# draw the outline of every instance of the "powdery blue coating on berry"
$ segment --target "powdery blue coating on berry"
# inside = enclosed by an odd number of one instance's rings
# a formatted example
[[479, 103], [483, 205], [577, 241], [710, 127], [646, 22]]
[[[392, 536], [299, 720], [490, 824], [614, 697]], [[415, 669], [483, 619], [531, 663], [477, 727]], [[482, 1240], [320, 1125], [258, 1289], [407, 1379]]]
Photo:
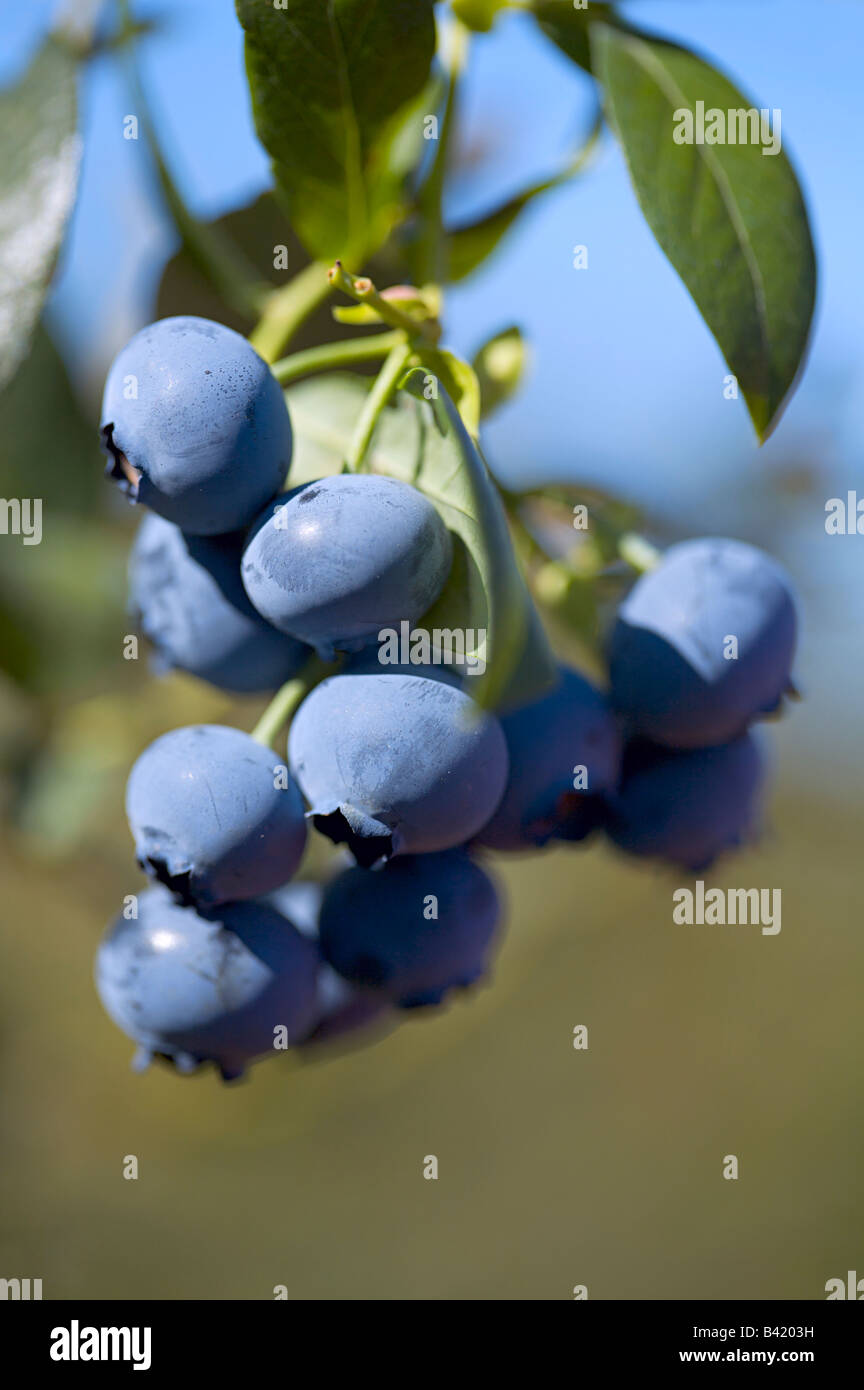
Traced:
[[285, 1027], [288, 1044], [301, 1040], [315, 1024], [316, 982], [319, 960], [318, 949], [273, 908], [265, 903], [232, 903], [205, 918], [192, 908], [178, 905], [164, 887], [158, 886], [140, 894], [136, 921], [119, 916], [107, 932], [97, 954], [95, 975], [98, 992], [109, 1017], [142, 1048], [139, 1063], [158, 1053], [170, 1057], [181, 1071], [190, 1071], [203, 1061], [214, 1060], [228, 1080], [240, 1075], [249, 1060], [273, 1053], [277, 1028]]
[[150, 745], [133, 766], [127, 785], [126, 808], [140, 866], [153, 877], [168, 885], [181, 901], [207, 906], [264, 895], [285, 883], [297, 869], [305, 847], [306, 833], [303, 804], [298, 788], [280, 764], [277, 755], [239, 730], [215, 725], [198, 725], [172, 730]]
[[245, 550], [242, 578], [254, 606], [273, 626], [316, 647], [321, 656], [331, 659], [335, 651], [355, 651], [377, 641], [379, 630], [414, 622], [426, 612], [440, 593], [451, 566], [452, 548], [449, 532], [431, 502], [410, 485], [388, 478], [365, 475], [339, 475], [311, 483], [281, 497], [260, 518]]
[[135, 540], [129, 564], [130, 608], [157, 654], [154, 664], [159, 672], [174, 668], [186, 671], [222, 689], [242, 694], [273, 690], [295, 676], [309, 654], [309, 648], [271, 627], [251, 606], [239, 576], [244, 534], [237, 533], [215, 537], [187, 535], [173, 524], [152, 513], [144, 518]]
[[695, 872], [707, 869], [721, 853], [750, 841], [758, 831], [763, 768], [759, 747], [749, 733], [721, 747], [673, 752], [638, 740], [625, 749], [620, 788], [608, 801], [606, 828], [612, 840], [622, 849], [636, 855], [654, 857]]
[[[107, 471], [128, 496], [193, 534], [211, 535], [244, 529], [283, 486], [293, 452], [291, 426], [282, 391], [269, 368], [244, 338], [222, 325], [198, 317], [175, 317], [158, 321], [137, 333], [115, 359], [107, 377], [102, 408], [103, 447], [113, 455]], [[140, 475], [137, 483], [126, 475], [121, 454]]]
[[[788, 687], [796, 639], [796, 615], [793, 595], [785, 572], [773, 559], [751, 546], [737, 541], [705, 539], [672, 546], [656, 569], [641, 577], [623, 604], [610, 643], [611, 701], [628, 721], [633, 732], [671, 747], [701, 747], [721, 744], [741, 734], [754, 719], [776, 709]], [[723, 657], [729, 636], [738, 638], [738, 659]]]
[[[501, 851], [526, 850], [546, 844], [552, 837], [573, 840], [584, 838], [595, 825], [595, 795], [611, 790], [617, 782], [621, 753], [620, 732], [604, 696], [578, 673], [562, 667], [556, 688], [533, 704], [500, 717], [509, 755], [509, 778], [504, 795], [492, 818], [479, 834], [475, 843]], [[573, 789], [575, 767], [587, 768], [587, 786], [583, 792]]]
[[[439, 1004], [451, 990], [472, 985], [484, 974], [500, 923], [501, 905], [490, 877], [462, 851], [399, 858], [372, 872], [356, 867], [336, 877], [325, 891], [320, 920], [321, 950], [338, 974], [406, 1008]], [[431, 899], [437, 900], [437, 919], [428, 916]]]
[[451, 680], [428, 668], [418, 667], [415, 674], [403, 671], [351, 671], [329, 678], [310, 693], [297, 712], [289, 736], [289, 764], [311, 808], [316, 827], [337, 843], [347, 843], [358, 862], [367, 866], [394, 853], [427, 853], [451, 848], [470, 840], [493, 815], [505, 787], [508, 768], [506, 743], [498, 719], [483, 713]]

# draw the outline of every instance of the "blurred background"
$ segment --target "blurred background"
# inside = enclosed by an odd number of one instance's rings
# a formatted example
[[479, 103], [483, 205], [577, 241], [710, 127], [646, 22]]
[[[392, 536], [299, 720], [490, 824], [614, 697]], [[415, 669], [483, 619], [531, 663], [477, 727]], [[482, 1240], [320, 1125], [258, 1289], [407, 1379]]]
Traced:
[[[783, 136], [808, 198], [820, 264], [820, 299], [808, 368], [772, 441], [757, 451], [743, 403], [723, 399], [724, 364], [695, 308], [646, 227], [611, 138], [585, 176], [533, 204], [492, 260], [446, 299], [445, 342], [466, 357], [495, 330], [518, 322], [533, 350], [525, 389], [490, 422], [485, 442], [492, 467], [512, 487], [557, 480], [602, 487], [638, 503], [659, 535], [727, 533], [764, 545], [792, 570], [805, 618], [797, 678], [806, 699], [764, 734], [774, 768], [762, 844], [709, 875], [714, 885], [783, 889], [783, 931], [673, 925], [671, 895], [681, 876], [642, 867], [596, 844], [497, 865], [510, 893], [510, 929], [492, 984], [437, 1018], [412, 1018], [394, 1034], [351, 1054], [268, 1061], [242, 1086], [127, 1070], [132, 1046], [103, 1015], [91, 982], [92, 953], [123, 895], [141, 887], [122, 810], [125, 775], [138, 752], [164, 729], [203, 719], [251, 726], [263, 701], [233, 701], [181, 675], [157, 683], [139, 662], [124, 662], [126, 556], [137, 518], [104, 485], [97, 437], [99, 392], [108, 361], [138, 326], [164, 313], [201, 312], [232, 322], [183, 256], [154, 181], [145, 141], [123, 140], [123, 116], [135, 110], [122, 60], [111, 54], [93, 60], [83, 79], [84, 179], [54, 290], [30, 357], [0, 400], [0, 496], [44, 497], [43, 544], [0, 536], [0, 1086], [2, 1092], [0, 1276], [42, 1278], [44, 1298], [269, 1299], [279, 1283], [296, 1299], [566, 1299], [583, 1283], [592, 1298], [823, 1298], [826, 1280], [864, 1267], [860, 1219], [864, 1152], [859, 867], [864, 798], [861, 710], [864, 537], [825, 535], [825, 504], [864, 478], [864, 295], [858, 107], [864, 14], [856, 0], [836, 0], [816, 13], [806, 0], [633, 0], [622, 12], [705, 52], [763, 106], [782, 108]], [[141, 67], [167, 160], [194, 213], [228, 222], [254, 259], [291, 238], [268, 197], [268, 164], [251, 127], [238, 26], [230, 0], [142, 3]], [[473, 42], [450, 215], [467, 217], [555, 169], [591, 120], [592, 85], [519, 15], [507, 15]], [[48, 28], [55, 5], [1, 3], [0, 84], [15, 80]], [[738, 1155], [740, 1180], [723, 1181], [724, 1155]], [[139, 1181], [123, 1181], [124, 1155], [139, 1157]], [[438, 1156], [439, 1181], [423, 1180], [423, 1159]], [[573, 246], [588, 247], [589, 269], [573, 270]], [[572, 1047], [576, 1025], [588, 1025], [588, 1051]]]

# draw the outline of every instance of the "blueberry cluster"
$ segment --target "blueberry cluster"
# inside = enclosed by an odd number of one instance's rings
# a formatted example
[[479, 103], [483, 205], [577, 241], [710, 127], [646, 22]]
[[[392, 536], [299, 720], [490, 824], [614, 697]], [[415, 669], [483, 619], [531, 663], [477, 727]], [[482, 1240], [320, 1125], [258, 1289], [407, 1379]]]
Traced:
[[[754, 832], [762, 765], [748, 726], [777, 707], [788, 687], [795, 639], [795, 605], [783, 573], [765, 554], [737, 542], [706, 539], [676, 546], [636, 583], [620, 610], [609, 647], [610, 695], [563, 666], [551, 691], [532, 703], [492, 715], [471, 699], [469, 679], [443, 666], [384, 667], [374, 647], [381, 629], [420, 621], [441, 592], [451, 568], [452, 539], [433, 503], [409, 484], [370, 474], [341, 474], [289, 489], [292, 433], [284, 398], [272, 374], [244, 339], [217, 324], [187, 317], [160, 321], [137, 335], [117, 358], [106, 384], [102, 432], [111, 474], [131, 499], [150, 508], [132, 550], [131, 601], [161, 667], [183, 669], [230, 691], [269, 691], [320, 661], [335, 663], [307, 690], [291, 723], [285, 763], [256, 737], [225, 726], [202, 725], [172, 730], [143, 751], [129, 776], [126, 807], [139, 865], [154, 883], [111, 926], [97, 955], [97, 986], [108, 1014], [137, 1042], [139, 1063], [161, 1055], [183, 1072], [213, 1061], [227, 1080], [240, 1075], [252, 1059], [400, 1017], [400, 1011], [434, 1006], [484, 976], [501, 932], [500, 894], [479, 859], [490, 851], [524, 851], [605, 831], [622, 850], [698, 870]], [[310, 824], [354, 860], [322, 886], [295, 880]]]

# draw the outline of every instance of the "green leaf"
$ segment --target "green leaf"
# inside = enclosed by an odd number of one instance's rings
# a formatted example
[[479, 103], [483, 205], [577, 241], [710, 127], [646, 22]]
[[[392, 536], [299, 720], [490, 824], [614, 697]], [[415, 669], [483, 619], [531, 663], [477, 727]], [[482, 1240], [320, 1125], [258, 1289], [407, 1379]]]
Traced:
[[[426, 372], [418, 367], [409, 383], [422, 399], [400, 391], [394, 404], [383, 412], [368, 455], [368, 470], [403, 480], [421, 489], [434, 503], [454, 536], [454, 565], [444, 591], [423, 621], [426, 628], [486, 630], [489, 639], [475, 651], [487, 661], [485, 673], [471, 680], [471, 692], [484, 706], [498, 708], [536, 699], [554, 680], [554, 660], [517, 564], [501, 499], [480, 455], [443, 386], [434, 402], [425, 400]], [[363, 382], [352, 376], [335, 374], [298, 383], [286, 392], [295, 433], [295, 449], [289, 481], [293, 486], [339, 471], [367, 390]]]
[[528, 354], [524, 340], [518, 327], [513, 326], [496, 334], [483, 345], [475, 356], [472, 365], [479, 385], [481, 404], [481, 416], [485, 418], [506, 401], [518, 390], [525, 370]]
[[491, 29], [497, 14], [508, 6], [509, 0], [452, 0], [452, 8], [456, 16], [468, 28], [476, 32], [487, 32]]
[[356, 327], [361, 326], [380, 325], [382, 321], [380, 315], [371, 305], [364, 304], [333, 306], [331, 310], [332, 316], [337, 323]]
[[385, 132], [380, 143], [390, 172], [399, 183], [413, 174], [423, 160], [429, 141], [426, 131], [426, 117], [438, 114], [446, 98], [447, 82], [443, 70], [436, 66], [425, 84], [414, 99], [401, 107]]
[[423, 124], [415, 106], [427, 83], [435, 45], [433, 0], [284, 0], [279, 9], [269, 0], [237, 0], [237, 13], [246, 34], [246, 62], [257, 132], [272, 160], [276, 183], [298, 235], [313, 256], [357, 265], [384, 242], [403, 213], [401, 197], [404, 120], [410, 109], [420, 128]]
[[659, 243], [688, 288], [738, 382], [760, 440], [764, 440], [776, 424], [804, 358], [815, 301], [816, 267], [806, 209], [794, 172], [784, 153], [764, 154], [762, 144], [675, 143], [673, 129], [684, 130], [676, 111], [696, 112], [697, 101], [724, 113], [752, 107], [725, 76], [691, 52], [670, 43], [596, 24], [592, 28], [595, 66], [605, 91], [609, 115], [623, 147], [640, 206]]
[[76, 132], [76, 66], [71, 53], [49, 40], [14, 89], [0, 94], [0, 389], [11, 379], [24, 355], [41, 310], [76, 193], [80, 158], [80, 142]]
[[541, 29], [574, 63], [587, 72], [592, 72], [592, 63], [589, 29], [592, 20], [601, 19], [611, 24], [616, 22], [616, 17], [610, 5], [593, 0], [583, 9], [576, 9], [572, 0], [532, 0], [531, 9]]
[[448, 279], [454, 283], [467, 278], [497, 247], [526, 205], [534, 198], [564, 182], [564, 175], [552, 179], [540, 181], [474, 223], [455, 227], [449, 231], [447, 238]]
[[472, 366], [448, 350], [423, 348], [419, 352], [422, 365], [437, 377], [454, 402], [465, 425], [472, 437], [476, 440], [479, 432], [481, 399], [479, 382]]
[[33, 333], [28, 356], [0, 398], [0, 498], [29, 498], [36, 492], [42, 500], [47, 525], [49, 515], [72, 513], [87, 518], [103, 510], [106, 492], [98, 443], [98, 417], [86, 418], [71, 387], [63, 360], [41, 322]]

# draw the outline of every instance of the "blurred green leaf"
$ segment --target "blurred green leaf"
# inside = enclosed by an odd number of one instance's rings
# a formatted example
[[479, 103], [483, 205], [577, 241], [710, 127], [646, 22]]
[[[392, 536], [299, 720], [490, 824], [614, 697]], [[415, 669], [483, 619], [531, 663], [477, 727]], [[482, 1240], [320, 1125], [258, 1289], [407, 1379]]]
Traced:
[[[291, 229], [281, 208], [272, 195], [264, 194], [253, 203], [227, 214], [213, 225], [221, 227], [263, 275], [274, 275], [274, 254], [278, 250], [280, 262], [276, 275], [287, 281], [309, 264], [308, 255]], [[191, 314], [218, 320], [242, 333], [248, 332], [248, 318], [225, 305], [191, 257], [182, 249], [165, 265], [153, 317]], [[292, 350], [298, 350], [356, 336], [353, 330], [334, 324], [330, 304], [326, 302], [313, 312], [292, 338]], [[398, 258], [397, 249], [392, 242], [368, 260], [364, 267], [377, 283], [386, 284], [404, 281], [408, 269]], [[374, 373], [378, 367], [374, 363], [357, 369]]]
[[507, 6], [509, 0], [452, 0], [452, 8], [457, 17], [470, 29], [476, 32], [488, 32], [491, 28], [498, 13]]
[[[436, 401], [426, 401], [427, 374], [419, 367], [409, 384], [421, 399], [400, 391], [394, 404], [383, 412], [367, 458], [369, 469], [414, 484], [433, 501], [455, 538], [454, 563], [446, 588], [423, 621], [427, 628], [487, 630], [488, 640], [480, 649], [487, 662], [486, 673], [472, 682], [472, 692], [479, 701], [493, 708], [529, 700], [544, 691], [554, 678], [554, 661], [514, 556], [506, 517], [496, 488], [447, 391], [440, 387]], [[295, 485], [340, 471], [367, 390], [363, 382], [352, 376], [336, 374], [299, 383], [285, 392], [295, 429], [295, 452], [289, 481]]]
[[246, 34], [246, 62], [257, 132], [272, 159], [277, 189], [284, 200], [296, 232], [312, 256], [358, 264], [384, 242], [400, 216], [400, 171], [390, 166], [402, 126], [402, 109], [413, 105], [427, 82], [435, 46], [433, 0], [287, 0], [279, 10], [268, 0], [237, 0], [237, 12]]
[[[215, 722], [242, 723], [236, 704], [223, 693], [176, 673], [161, 680], [145, 679], [146, 663], [142, 652], [130, 687], [122, 695], [102, 693], [82, 699], [66, 699], [58, 704], [43, 743], [26, 774], [14, 808], [15, 826], [30, 852], [44, 858], [67, 854], [84, 844], [96, 842], [102, 846], [117, 833], [116, 807], [122, 804], [123, 790], [130, 766], [140, 751], [162, 732], [186, 723]], [[130, 849], [126, 824], [121, 824], [118, 840], [124, 854]]]
[[455, 404], [466, 427], [474, 439], [478, 437], [480, 421], [480, 387], [473, 367], [450, 351], [442, 349], [424, 349], [420, 351], [423, 366], [437, 377]]
[[526, 205], [536, 197], [564, 182], [564, 176], [558, 176], [537, 183], [475, 222], [452, 228], [447, 235], [447, 254], [448, 279], [453, 282], [461, 281], [471, 274], [497, 247]]
[[39, 648], [32, 629], [15, 610], [14, 606], [10, 604], [4, 593], [0, 598], [0, 669], [9, 676], [16, 685], [25, 689], [32, 685], [39, 667], [40, 657]]
[[44, 509], [42, 543], [26, 547], [18, 537], [8, 537], [0, 547], [0, 582], [6, 607], [33, 648], [25, 673], [29, 689], [41, 694], [62, 694], [64, 700], [103, 682], [107, 671], [116, 676], [126, 666], [122, 654], [123, 635], [131, 630], [125, 613], [128, 531]]
[[414, 99], [399, 109], [387, 128], [380, 142], [390, 175], [399, 184], [417, 170], [429, 145], [434, 143], [426, 133], [425, 117], [439, 114], [446, 96], [447, 82], [443, 70], [435, 65], [428, 80]]
[[67, 221], [76, 196], [81, 145], [76, 132], [76, 64], [70, 52], [49, 39], [15, 88], [0, 94], [0, 389], [10, 380], [24, 356], [47, 291]]
[[695, 112], [697, 102], [725, 112], [752, 108], [750, 102], [721, 74], [695, 54], [672, 44], [595, 23], [591, 31], [596, 70], [606, 93], [608, 112], [622, 145], [641, 208], [660, 245], [687, 286], [743, 392], [757, 433], [763, 441], [776, 423], [804, 358], [815, 300], [816, 267], [805, 204], [793, 170], [783, 152], [765, 155], [761, 144], [675, 143], [676, 111]]
[[38, 325], [31, 340], [30, 352], [11, 383], [0, 396], [0, 496], [23, 498], [39, 495], [48, 514], [67, 513], [90, 516], [103, 509], [106, 498], [103, 481], [104, 461], [98, 446], [98, 420], [87, 421], [70, 384], [64, 362], [43, 325]]
[[478, 350], [472, 364], [479, 385], [482, 417], [486, 417], [509, 399], [518, 389], [525, 370], [528, 354], [524, 340], [518, 327], [514, 326], [495, 334]]
[[336, 305], [331, 308], [332, 316], [335, 322], [353, 327], [375, 325], [380, 325], [382, 321], [378, 312], [370, 305], [362, 304], [354, 305]]
[[588, 73], [592, 72], [592, 60], [590, 44], [589, 27], [593, 20], [602, 18], [606, 22], [612, 24], [617, 20], [611, 5], [594, 0], [584, 9], [576, 9], [572, 0], [532, 0], [531, 9], [542, 31], [575, 63]]

